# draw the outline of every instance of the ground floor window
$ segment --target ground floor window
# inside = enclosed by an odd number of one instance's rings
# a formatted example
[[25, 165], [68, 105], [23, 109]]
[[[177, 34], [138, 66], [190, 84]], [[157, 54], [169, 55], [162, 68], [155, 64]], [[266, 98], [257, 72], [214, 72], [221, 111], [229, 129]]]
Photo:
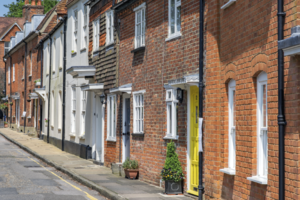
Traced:
[[116, 95], [108, 95], [107, 104], [107, 140], [116, 141]]

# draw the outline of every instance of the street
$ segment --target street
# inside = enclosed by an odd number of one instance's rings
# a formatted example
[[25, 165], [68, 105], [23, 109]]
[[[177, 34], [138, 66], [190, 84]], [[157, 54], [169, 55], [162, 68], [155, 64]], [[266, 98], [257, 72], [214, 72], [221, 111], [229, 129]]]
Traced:
[[75, 182], [65, 175], [51, 167], [48, 166], [23, 150], [0, 136], [0, 199], [3, 200], [95, 200], [97, 199], [102, 200], [106, 199], [98, 194], [98, 192], [92, 190]]

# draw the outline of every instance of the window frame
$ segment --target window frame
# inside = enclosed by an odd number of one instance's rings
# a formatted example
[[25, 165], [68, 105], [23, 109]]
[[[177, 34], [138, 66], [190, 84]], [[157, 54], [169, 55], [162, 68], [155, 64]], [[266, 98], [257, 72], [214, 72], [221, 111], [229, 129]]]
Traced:
[[[79, 21], [78, 16], [79, 18], [79, 13], [77, 12], [79, 12], [77, 8], [76, 7], [73, 11], [73, 38], [72, 45], [73, 43], [73, 48], [71, 53], [74, 54], [78, 53], [77, 52], [78, 42], [78, 31]], [[77, 20], [76, 17], [76, 13], [77, 15]]]
[[[11, 42], [4, 42], [4, 55], [6, 55], [6, 53], [9, 52], [11, 44], [9, 43]], [[8, 44], [8, 47], [6, 47], [6, 44]], [[6, 51], [7, 51], [7, 52], [6, 52]]]
[[13, 82], [15, 82], [15, 64], [13, 64]]
[[8, 84], [12, 83], [11, 82], [11, 68], [12, 67], [8, 66]]
[[181, 0], [179, 0], [179, 2], [176, 1], [178, 0], [174, 0], [175, 2], [175, 17], [174, 21], [175, 19], [174, 29], [174, 33], [172, 33], [171, 26], [171, 0], [168, 0], [168, 5], [169, 3], [168, 8], [168, 36], [167, 40], [173, 39], [177, 37], [180, 37], [181, 35], [181, 12], [180, 15], [180, 29], [178, 32], [177, 27], [177, 13], [176, 11], [178, 7], [181, 7]]
[[97, 19], [93, 21], [93, 52], [95, 52], [99, 50], [99, 46], [100, 46], [99, 42], [100, 38], [100, 20], [98, 17]]
[[235, 171], [236, 167], [236, 81], [232, 79], [228, 84], [228, 129], [228, 168], [231, 170]]
[[87, 5], [83, 5], [82, 14], [83, 23], [81, 24], [83, 24], [82, 29], [82, 36], [81, 49], [82, 51], [86, 49], [88, 45], [88, 35], [87, 30], [89, 17], [88, 19], [88, 7]]
[[32, 65], [33, 67], [32, 60], [32, 51], [30, 51], [30, 75], [28, 76], [32, 76]]
[[71, 105], [72, 103], [71, 110], [71, 114], [72, 116], [71, 121], [72, 119], [71, 126], [71, 133], [75, 134], [76, 130], [76, 87], [77, 86], [73, 85], [71, 87]]
[[54, 121], [55, 113], [54, 115], [55, 109], [54, 110], [55, 105], [55, 101], [54, 103], [55, 99], [54, 91], [52, 89], [51, 96], [51, 113], [49, 114], [51, 114], [50, 118], [51, 116], [50, 124], [51, 122], [51, 127], [54, 127]]
[[[116, 142], [116, 124], [117, 118], [116, 120], [117, 106], [117, 96], [114, 94], [111, 94], [107, 95], [107, 139], [105, 140], [110, 141]], [[111, 105], [115, 106], [114, 107], [114, 112], [115, 110], [114, 114], [111, 110], [112, 109]], [[112, 115], [113, 113], [113, 117]], [[115, 123], [112, 123], [113, 122]]]
[[52, 46], [53, 44], [52, 48], [52, 52], [53, 56], [52, 54], [53, 58], [51, 59], [53, 60], [52, 64], [53, 62], [52, 67], [52, 73], [55, 73], [56, 71], [56, 39], [54, 36], [53, 41]]
[[[146, 4], [145, 2], [140, 5], [141, 6], [136, 7], [133, 11], [135, 12], [135, 44], [135, 49], [141, 47], [145, 47], [146, 29]], [[138, 29], [137, 27], [140, 23], [141, 27], [140, 43], [138, 43], [138, 37], [137, 39]], [[140, 21], [138, 25], [138, 15], [140, 12]], [[144, 15], [144, 22], [143, 19], [143, 13]], [[143, 29], [144, 27], [144, 31]]]
[[[144, 95], [146, 91], [144, 90], [140, 90], [142, 91], [133, 92], [133, 130], [134, 134], [144, 134], [145, 130], [144, 122], [145, 110], [145, 95]], [[143, 96], [142, 105], [137, 106], [137, 96]], [[142, 118], [140, 116], [139, 118], [139, 113], [137, 113], [137, 109], [138, 107], [143, 109], [143, 114]], [[142, 120], [142, 130], [140, 130], [140, 121]], [[137, 122], [137, 121], [139, 121], [138, 125]], [[139, 125], [139, 127], [136, 126]], [[137, 119], [138, 118], [140, 119]]]
[[58, 96], [58, 109], [59, 107], [58, 112], [58, 130], [61, 130], [62, 128], [62, 91], [59, 91]]
[[[110, 10], [106, 12], [106, 46], [108, 46], [114, 43], [114, 11], [112, 10]], [[110, 35], [110, 37], [107, 36]]]
[[176, 98], [177, 94], [177, 90], [174, 88], [172, 89], [166, 89], [166, 100], [165, 98], [166, 104], [167, 120], [166, 137], [165, 135], [164, 139], [171, 139], [176, 140], [179, 138], [178, 133], [177, 127], [178, 125], [178, 112], [177, 107], [179, 102]]

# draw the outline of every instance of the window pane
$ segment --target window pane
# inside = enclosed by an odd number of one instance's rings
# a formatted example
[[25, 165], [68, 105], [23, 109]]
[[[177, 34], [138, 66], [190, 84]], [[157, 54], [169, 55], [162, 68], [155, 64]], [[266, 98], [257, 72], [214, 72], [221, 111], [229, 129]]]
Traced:
[[171, 34], [175, 32], [175, 0], [171, 0], [171, 3], [170, 10], [171, 8], [170, 13], [170, 22], [171, 30]]
[[169, 130], [171, 134], [172, 132], [172, 106], [171, 105], [167, 106], [169, 107], [168, 111], [169, 109]]
[[10, 47], [10, 42], [5, 42], [5, 47]]
[[174, 123], [176, 123], [176, 135], [178, 135], [178, 121], [177, 123], [178, 115], [178, 104], [176, 103], [175, 102], [176, 110], [175, 116]]
[[178, 6], [177, 9], [176, 18], [177, 16], [176, 23], [177, 31], [178, 33], [181, 29], [181, 6]]
[[233, 100], [232, 110], [233, 122], [233, 126], [236, 126], [236, 107], [235, 109], [236, 105], [235, 90], [233, 90], [233, 98], [232, 96]]
[[262, 109], [263, 127], [267, 127], [267, 118], [266, 120], [267, 116], [267, 101], [266, 94], [267, 96], [266, 89], [266, 85], [263, 85], [262, 88], [263, 96], [263, 100], [262, 104], [263, 102]]
[[137, 23], [140, 23], [141, 21], [141, 12], [140, 10], [137, 14]]

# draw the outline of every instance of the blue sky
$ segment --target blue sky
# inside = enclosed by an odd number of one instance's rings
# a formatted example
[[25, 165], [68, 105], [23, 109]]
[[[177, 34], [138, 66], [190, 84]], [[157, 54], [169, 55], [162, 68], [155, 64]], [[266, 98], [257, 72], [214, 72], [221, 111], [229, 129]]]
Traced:
[[0, 0], [0, 15], [1, 17], [8, 12], [8, 9], [4, 7], [4, 4], [9, 4], [13, 2], [16, 2], [16, 0]]

